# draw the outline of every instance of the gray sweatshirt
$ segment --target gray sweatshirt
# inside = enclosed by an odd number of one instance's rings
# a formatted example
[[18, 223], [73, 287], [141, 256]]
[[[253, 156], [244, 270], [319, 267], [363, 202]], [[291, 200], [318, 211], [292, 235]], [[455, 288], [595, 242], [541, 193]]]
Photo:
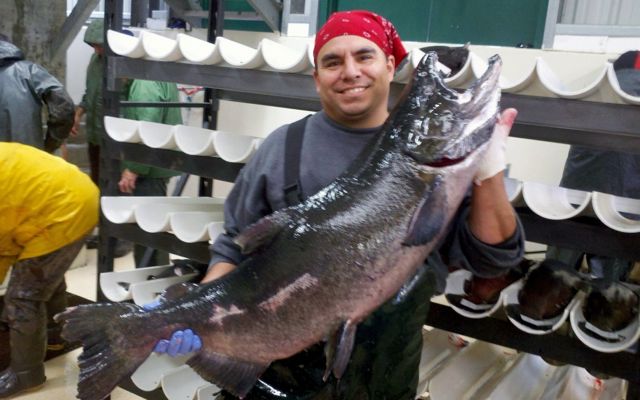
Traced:
[[[267, 137], [254, 156], [241, 171], [225, 204], [225, 233], [220, 235], [211, 246], [212, 254], [210, 265], [220, 262], [240, 263], [242, 259], [239, 249], [233, 242], [233, 238], [246, 227], [262, 217], [287, 206], [284, 193], [284, 161], [285, 141], [288, 124], [277, 129]], [[302, 148], [300, 168], [300, 187], [303, 198], [307, 198], [326, 186], [343, 172], [362, 150], [378, 129], [350, 129], [337, 124], [321, 111], [312, 116], [307, 122]], [[489, 277], [499, 275], [519, 263], [524, 251], [524, 236], [520, 223], [515, 234], [503, 243], [492, 246], [486, 245], [473, 237], [466, 222], [469, 209], [468, 197], [464, 202], [452, 224], [451, 231], [437, 252], [433, 252], [426, 264], [435, 269], [439, 278], [438, 286], [442, 291], [449, 266], [465, 268], [481, 276]]]

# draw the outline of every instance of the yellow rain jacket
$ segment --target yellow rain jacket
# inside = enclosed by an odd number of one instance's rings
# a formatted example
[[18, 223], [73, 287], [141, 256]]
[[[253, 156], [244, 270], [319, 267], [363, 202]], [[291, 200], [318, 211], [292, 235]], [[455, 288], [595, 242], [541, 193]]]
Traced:
[[0, 282], [4, 279], [9, 267], [18, 260], [36, 257], [50, 253], [76, 241], [88, 234], [98, 221], [99, 191], [87, 174], [62, 159], [30, 146], [17, 143], [0, 142]]

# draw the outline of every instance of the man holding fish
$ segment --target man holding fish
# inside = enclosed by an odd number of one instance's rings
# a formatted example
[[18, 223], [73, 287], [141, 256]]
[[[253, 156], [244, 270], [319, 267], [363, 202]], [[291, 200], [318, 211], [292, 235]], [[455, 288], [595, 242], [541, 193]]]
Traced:
[[[323, 382], [324, 354], [318, 345], [290, 359], [274, 362], [246, 398], [328, 398], [407, 399], [415, 397], [421, 342], [421, 328], [428, 310], [429, 299], [436, 290], [442, 291], [448, 265], [467, 268], [484, 277], [500, 276], [519, 263], [523, 253], [523, 233], [504, 190], [505, 143], [516, 114], [513, 108], [503, 112], [497, 124], [491, 146], [476, 175], [470, 198], [461, 207], [454, 231], [445, 241], [446, 245], [426, 259], [427, 270], [401, 302], [389, 301], [359, 326], [351, 362], [340, 382]], [[314, 77], [323, 109], [307, 121], [300, 156], [299, 194], [305, 199], [322, 189], [345, 170], [387, 118], [390, 85], [396, 67], [407, 54], [392, 24], [374, 13], [353, 11], [334, 14], [316, 36], [314, 53], [315, 65]], [[214, 281], [237, 267], [243, 258], [233, 238], [242, 230], [264, 216], [292, 204], [287, 199], [285, 176], [287, 129], [287, 125], [272, 133], [254, 158], [242, 171], [226, 203], [226, 232], [214, 242], [211, 266], [203, 282]], [[169, 341], [161, 341], [157, 349], [176, 353], [185, 353], [193, 349], [192, 332], [179, 332]]]

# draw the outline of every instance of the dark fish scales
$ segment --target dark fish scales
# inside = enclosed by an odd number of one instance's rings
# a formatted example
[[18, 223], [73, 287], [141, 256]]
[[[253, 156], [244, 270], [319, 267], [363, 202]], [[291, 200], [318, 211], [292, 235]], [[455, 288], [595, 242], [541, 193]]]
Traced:
[[169, 337], [177, 329], [191, 328], [202, 337], [203, 347], [187, 361], [203, 378], [241, 397], [249, 391], [272, 361], [289, 357], [320, 341], [327, 340], [330, 347], [327, 372], [340, 378], [349, 360], [358, 323], [403, 287], [445, 233], [470, 184], [495, 124], [499, 107], [499, 87], [500, 59], [495, 55], [482, 78], [466, 91], [460, 93], [446, 88], [435, 67], [435, 53], [421, 60], [401, 100], [377, 135], [346, 172], [325, 188], [299, 205], [278, 211], [249, 227], [235, 239], [248, 257], [235, 270], [221, 279], [204, 285], [180, 285], [167, 289], [161, 307], [149, 312], [130, 304], [101, 304], [78, 306], [56, 316], [56, 320], [65, 322], [64, 334], [67, 339], [81, 341], [85, 351], [79, 356], [80, 374], [77, 397], [84, 400], [103, 399], [123, 379], [130, 375], [149, 355], [158, 339]]

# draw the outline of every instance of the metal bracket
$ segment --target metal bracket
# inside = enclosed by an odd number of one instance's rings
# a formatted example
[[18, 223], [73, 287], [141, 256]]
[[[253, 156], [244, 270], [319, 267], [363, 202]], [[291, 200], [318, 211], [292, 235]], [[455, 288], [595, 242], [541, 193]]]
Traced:
[[73, 40], [98, 4], [100, 0], [79, 0], [76, 4], [71, 13], [65, 20], [56, 38], [52, 41], [49, 54], [51, 61], [54, 61], [64, 54]]
[[246, 0], [256, 11], [262, 18], [272, 31], [276, 32], [280, 32], [280, 25], [282, 6], [281, 1], [277, 0]]

